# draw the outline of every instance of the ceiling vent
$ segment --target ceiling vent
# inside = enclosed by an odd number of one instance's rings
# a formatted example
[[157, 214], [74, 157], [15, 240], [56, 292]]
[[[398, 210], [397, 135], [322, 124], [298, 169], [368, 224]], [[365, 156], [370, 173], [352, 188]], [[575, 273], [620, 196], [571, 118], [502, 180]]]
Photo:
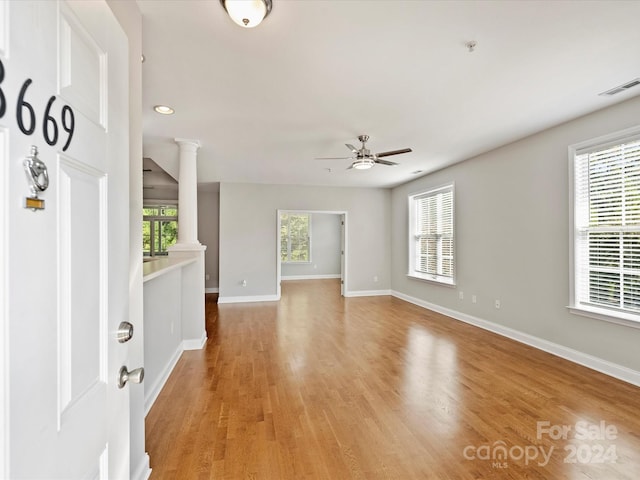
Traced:
[[627, 90], [633, 87], [640, 85], [640, 78], [636, 78], [622, 85], [618, 86], [606, 91], [599, 94], [601, 96], [612, 96]]

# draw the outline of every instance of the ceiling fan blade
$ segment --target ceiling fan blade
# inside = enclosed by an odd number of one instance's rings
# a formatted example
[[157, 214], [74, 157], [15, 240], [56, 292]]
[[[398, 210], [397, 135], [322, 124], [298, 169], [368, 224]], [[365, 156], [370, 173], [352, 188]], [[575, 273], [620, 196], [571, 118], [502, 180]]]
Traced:
[[406, 148], [404, 149], [396, 150], [379, 153], [378, 152], [375, 156], [378, 158], [394, 155], [412, 152], [412, 148]]
[[349, 144], [345, 144], [353, 153], [357, 153], [359, 150], [354, 147], [353, 145]]
[[376, 159], [373, 161], [378, 164], [386, 165], [390, 166], [394, 166], [398, 165], [398, 163], [384, 160]]
[[353, 157], [316, 157], [315, 160], [345, 160], [350, 159]]

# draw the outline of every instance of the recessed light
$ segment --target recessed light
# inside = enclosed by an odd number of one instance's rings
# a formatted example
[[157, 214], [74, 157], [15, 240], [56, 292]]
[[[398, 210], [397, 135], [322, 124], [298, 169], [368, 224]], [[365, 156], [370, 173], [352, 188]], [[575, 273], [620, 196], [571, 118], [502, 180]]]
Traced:
[[154, 109], [157, 113], [165, 115], [170, 115], [174, 113], [174, 109], [168, 106], [164, 105], [158, 105], [154, 106]]

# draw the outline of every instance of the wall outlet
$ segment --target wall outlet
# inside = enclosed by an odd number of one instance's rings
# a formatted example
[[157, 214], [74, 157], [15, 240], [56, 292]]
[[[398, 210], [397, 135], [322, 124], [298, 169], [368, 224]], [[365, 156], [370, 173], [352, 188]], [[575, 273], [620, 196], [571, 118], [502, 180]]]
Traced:
[[378, 276], [374, 276], [373, 279], [374, 282], [378, 282]]
[[210, 280], [210, 276], [209, 274], [205, 274], [205, 280], [208, 281]]
[[241, 285], [244, 287], [248, 286], [247, 285], [247, 280], [242, 280]]
[[475, 303], [473, 304], [477, 303], [477, 297], [476, 295], [472, 295], [472, 303]]
[[459, 294], [458, 295], [460, 300], [463, 300], [464, 299], [464, 295], [463, 291], [459, 291]]
[[501, 307], [501, 301], [498, 299], [496, 299], [495, 302], [495, 307], [496, 309], [500, 309]]

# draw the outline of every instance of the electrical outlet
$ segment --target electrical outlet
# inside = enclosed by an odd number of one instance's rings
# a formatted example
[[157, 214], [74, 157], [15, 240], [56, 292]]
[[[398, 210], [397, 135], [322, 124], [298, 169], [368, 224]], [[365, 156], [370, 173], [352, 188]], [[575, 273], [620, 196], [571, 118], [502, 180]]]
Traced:
[[247, 285], [247, 280], [242, 280], [241, 285], [244, 287], [248, 286]]
[[464, 299], [464, 295], [463, 291], [459, 291], [459, 299], [462, 300]]
[[495, 302], [495, 307], [496, 309], [500, 309], [501, 307], [501, 301], [498, 299], [496, 299]]
[[210, 276], [209, 274], [205, 274], [205, 280], [208, 281], [210, 280]]
[[378, 276], [374, 276], [373, 279], [374, 282], [378, 282]]
[[477, 303], [477, 297], [476, 295], [472, 295], [472, 303], [475, 303], [473, 304]]

